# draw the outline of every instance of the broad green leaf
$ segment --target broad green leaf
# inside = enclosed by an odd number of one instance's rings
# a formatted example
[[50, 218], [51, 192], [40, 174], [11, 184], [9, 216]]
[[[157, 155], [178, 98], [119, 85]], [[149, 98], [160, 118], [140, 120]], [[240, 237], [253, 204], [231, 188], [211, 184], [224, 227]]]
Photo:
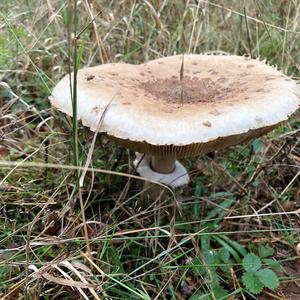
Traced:
[[222, 286], [218, 285], [212, 287], [212, 292], [213, 294], [216, 299], [220, 299], [227, 296], [228, 294], [228, 293]]
[[[221, 235], [223, 236], [218, 236], [220, 237], [228, 244], [242, 255], [242, 257], [246, 256], [247, 252], [244, 247], [244, 246], [241, 245], [237, 242], [230, 238], [225, 235]], [[215, 238], [215, 236], [212, 237]]]
[[257, 272], [257, 276], [264, 286], [270, 289], [274, 289], [278, 287], [279, 285], [279, 280], [277, 276], [272, 270], [268, 269], [262, 269]]
[[215, 268], [210, 268], [209, 277], [210, 277], [212, 286], [218, 286], [220, 282], [219, 276], [216, 271]]
[[220, 264], [220, 269], [225, 273], [227, 274], [230, 273], [230, 255], [229, 251], [224, 247], [220, 249], [218, 253], [218, 257], [221, 262], [226, 264], [227, 265], [222, 264], [221, 266]]
[[206, 274], [206, 269], [204, 265], [202, 260], [198, 257], [195, 257], [191, 263], [191, 265], [190, 267], [192, 271], [196, 276], [200, 276], [204, 274]]
[[265, 264], [266, 264], [276, 271], [279, 272], [283, 270], [283, 268], [281, 264], [277, 261], [273, 259], [268, 258], [264, 258], [263, 260], [262, 258], [262, 262]]
[[242, 280], [244, 285], [248, 291], [254, 294], [256, 294], [260, 293], [263, 289], [264, 285], [263, 284], [259, 279], [254, 272], [245, 272], [242, 277]]
[[214, 240], [215, 240], [222, 246], [227, 249], [234, 259], [238, 262], [240, 262], [240, 260], [241, 260], [237, 251], [232, 247], [231, 246], [231, 245], [218, 236], [213, 236]]
[[260, 245], [258, 248], [259, 257], [262, 258], [264, 258], [269, 257], [274, 255], [274, 249], [268, 246], [266, 246]]
[[209, 252], [211, 250], [210, 241], [210, 236], [204, 235], [203, 236], [202, 235], [200, 239], [201, 245], [201, 249], [202, 253], [205, 252]]
[[226, 209], [227, 209], [233, 205], [236, 201], [236, 199], [234, 198], [228, 198], [230, 199], [226, 199], [219, 204], [218, 207], [215, 208], [210, 211], [207, 216], [207, 220], [212, 219], [218, 216], [218, 215], [222, 216], [226, 211]]
[[262, 140], [263, 139], [258, 138], [256, 139], [252, 142], [252, 144], [253, 150], [255, 154], [259, 153], [264, 146], [264, 144]]
[[260, 258], [256, 255], [253, 253], [248, 253], [244, 258], [242, 262], [243, 267], [245, 271], [250, 272], [255, 272], [260, 268], [262, 264]]
[[[197, 177], [195, 181], [195, 190], [194, 195], [196, 199], [198, 199], [202, 193], [203, 191], [202, 181], [200, 177]], [[199, 202], [192, 205], [192, 210], [193, 216], [199, 216], [200, 214], [200, 200]]]
[[223, 249], [222, 247], [218, 253], [219, 258], [225, 263], [229, 263], [230, 255], [229, 251], [224, 246]]
[[214, 251], [215, 250], [211, 250], [207, 251], [203, 251], [202, 254], [202, 255], [206, 264], [211, 265], [213, 265], [215, 262], [215, 255], [216, 255]]

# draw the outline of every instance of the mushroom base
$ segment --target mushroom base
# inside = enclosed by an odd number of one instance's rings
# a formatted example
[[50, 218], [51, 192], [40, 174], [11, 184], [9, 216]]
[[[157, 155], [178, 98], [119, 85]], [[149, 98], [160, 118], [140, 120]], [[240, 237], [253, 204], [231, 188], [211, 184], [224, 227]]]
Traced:
[[174, 188], [182, 186], [188, 184], [189, 180], [189, 176], [187, 171], [181, 163], [173, 158], [157, 156], [152, 157], [147, 155], [139, 154], [141, 153], [136, 153], [136, 158], [134, 162], [137, 171], [141, 176], [146, 178], [151, 181], [158, 182], [162, 183]]

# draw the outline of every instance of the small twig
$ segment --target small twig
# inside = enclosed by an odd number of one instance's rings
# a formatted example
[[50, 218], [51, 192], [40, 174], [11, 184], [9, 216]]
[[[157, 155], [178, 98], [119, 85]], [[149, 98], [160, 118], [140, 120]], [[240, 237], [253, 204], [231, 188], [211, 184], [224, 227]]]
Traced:
[[112, 101], [112, 99], [110, 102], [105, 108], [101, 116], [96, 130], [94, 134], [92, 142], [89, 150], [84, 168], [79, 180], [79, 186], [82, 187], [83, 185], [84, 179], [89, 165], [91, 161], [94, 148], [96, 140], [96, 138], [101, 126], [106, 113]]
[[[258, 214], [258, 212], [262, 210], [262, 209], [259, 210], [255, 212], [257, 213], [254, 214], [243, 215], [233, 216], [224, 217], [224, 219], [239, 219], [255, 217], [269, 217], [274, 216], [291, 215], [296, 215], [300, 214], [300, 209], [294, 211], [288, 212], [277, 212]], [[277, 200], [276, 198], [275, 200]]]
[[182, 54], [182, 61], [180, 71], [180, 77], [181, 93], [181, 103], [183, 107], [184, 99], [184, 89], [183, 85], [184, 69], [184, 54]]
[[85, 27], [77, 34], [75, 38], [76, 40], [79, 39], [83, 32], [93, 23], [94, 23], [95, 19], [100, 15], [103, 13], [104, 9], [103, 9], [97, 13]]
[[102, 49], [104, 53], [104, 48], [100, 38], [98, 32], [97, 26], [95, 22], [95, 18], [100, 15], [104, 11], [103, 9], [98, 12], [94, 18], [90, 5], [87, 0], [85, 0], [85, 3], [88, 11], [92, 19], [86, 27], [81, 30], [79, 34], [76, 37], [77, 40], [80, 36], [86, 29], [90, 24], [93, 24], [96, 40], [98, 47], [99, 52], [99, 56], [101, 64], [104, 64], [105, 61], [104, 60], [102, 51]]
[[250, 32], [248, 24], [246, 9], [244, 6], [244, 12], [246, 27], [247, 33], [247, 37], [248, 45], [251, 59], [253, 57], [252, 53], [251, 40], [250, 36]]
[[[73, 83], [72, 80], [71, 75], [69, 75], [72, 106], [72, 141], [73, 159], [73, 163], [75, 167], [76, 186], [75, 190], [77, 190], [79, 199], [81, 212], [84, 231], [85, 236], [88, 255], [90, 255], [91, 251], [90, 246], [88, 239], [88, 229], [86, 225], [86, 219], [84, 211], [84, 207], [81, 190], [79, 182], [80, 178], [80, 171], [77, 167], [79, 166], [79, 155], [78, 132], [78, 118], [77, 87], [78, 59], [79, 57], [77, 51], [78, 40], [76, 38], [72, 46], [70, 38], [71, 29], [73, 28], [75, 38], [77, 35], [77, 0], [73, 0], [73, 7], [69, 12], [73, 19], [70, 18], [69, 26], [68, 27], [69, 37], [68, 54], [71, 55], [71, 47], [73, 46], [72, 50], [73, 50], [72, 56], [73, 58]], [[71, 62], [69, 59], [69, 69], [71, 69]], [[71, 1], [70, 3], [70, 9], [71, 7]], [[70, 23], [73, 21], [73, 24]]]
[[235, 282], [236, 284], [239, 288], [241, 291], [241, 295], [243, 300], [246, 300], [245, 295], [244, 297], [243, 289], [242, 289], [235, 273], [234, 269], [232, 268], [230, 268], [230, 270], [234, 284]]
[[282, 197], [286, 192], [294, 183], [299, 176], [300, 175], [300, 171], [297, 172], [297, 173], [285, 188], [280, 194], [279, 197]]

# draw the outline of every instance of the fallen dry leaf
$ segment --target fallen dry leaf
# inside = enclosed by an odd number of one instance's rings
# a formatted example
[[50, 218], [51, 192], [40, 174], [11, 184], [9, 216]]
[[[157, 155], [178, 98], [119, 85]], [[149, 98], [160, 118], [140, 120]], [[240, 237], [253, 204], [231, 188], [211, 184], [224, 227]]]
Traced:
[[300, 258], [300, 242], [296, 245], [295, 250], [295, 251], [298, 257], [299, 256]]
[[7, 158], [8, 154], [9, 156], [9, 151], [7, 147], [4, 146], [0, 146], [0, 158], [4, 159], [2, 158]]
[[78, 288], [97, 288], [97, 286], [93, 284], [80, 282], [78, 281], [70, 280], [57, 277], [54, 276], [49, 274], [49, 273], [46, 272], [42, 274], [42, 277], [49, 281], [56, 283], [56, 284], [68, 286]]

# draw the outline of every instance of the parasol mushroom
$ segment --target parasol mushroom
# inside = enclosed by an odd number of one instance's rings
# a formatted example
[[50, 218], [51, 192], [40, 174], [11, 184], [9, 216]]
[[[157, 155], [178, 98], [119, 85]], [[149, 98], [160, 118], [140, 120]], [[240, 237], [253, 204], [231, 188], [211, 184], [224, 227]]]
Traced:
[[[141, 176], [175, 187], [188, 183], [189, 179], [187, 172], [177, 159], [202, 154], [245, 142], [265, 134], [287, 119], [299, 106], [299, 88], [294, 81], [263, 61], [240, 56], [194, 55], [185, 55], [183, 64], [181, 55], [157, 59], [140, 65], [122, 64], [107, 64], [79, 70], [77, 82], [78, 90], [78, 117], [84, 125], [95, 131], [104, 110], [110, 104], [101, 125], [100, 131], [105, 133], [108, 137], [124, 146], [144, 155], [138, 155], [136, 162], [137, 170]], [[54, 88], [51, 99], [52, 105], [68, 115], [72, 115], [72, 107], [69, 86], [69, 76], [65, 76]]]

